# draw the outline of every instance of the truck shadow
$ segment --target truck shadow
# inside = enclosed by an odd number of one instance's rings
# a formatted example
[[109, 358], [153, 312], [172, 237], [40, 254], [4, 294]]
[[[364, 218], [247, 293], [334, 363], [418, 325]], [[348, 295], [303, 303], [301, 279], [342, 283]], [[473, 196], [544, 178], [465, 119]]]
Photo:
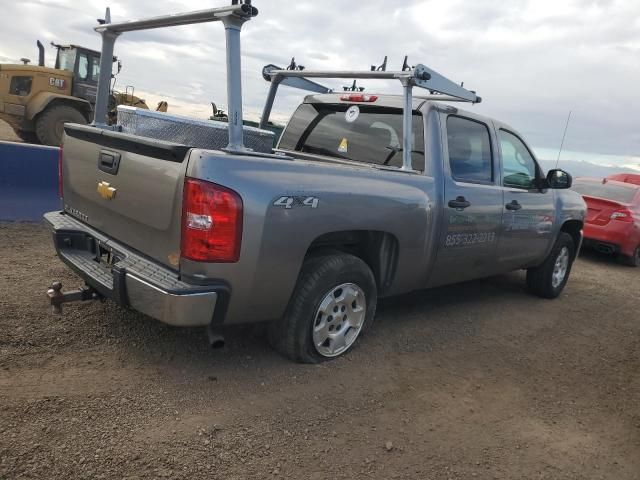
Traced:
[[[495, 302], [511, 305], [515, 302], [535, 303], [538, 299], [527, 294], [524, 285], [524, 274], [519, 271], [510, 274], [412, 293], [380, 301], [374, 325], [361, 340], [355, 355], [384, 355], [395, 351], [410, 338], [413, 348], [429, 351], [436, 345], [443, 345], [476, 334], [475, 323], [484, 316], [495, 314]], [[108, 337], [114, 338], [123, 356], [136, 363], [162, 365], [197, 375], [212, 371], [235, 370], [259, 365], [261, 369], [273, 367], [280, 369], [285, 365], [296, 370], [314, 368], [313, 366], [295, 365], [272, 350], [268, 344], [266, 324], [249, 324], [222, 328], [226, 343], [224, 348], [215, 351], [208, 345], [205, 328], [177, 328], [164, 325], [140, 314], [107, 303], [103, 308]], [[326, 368], [341, 364], [342, 359], [322, 364]]]

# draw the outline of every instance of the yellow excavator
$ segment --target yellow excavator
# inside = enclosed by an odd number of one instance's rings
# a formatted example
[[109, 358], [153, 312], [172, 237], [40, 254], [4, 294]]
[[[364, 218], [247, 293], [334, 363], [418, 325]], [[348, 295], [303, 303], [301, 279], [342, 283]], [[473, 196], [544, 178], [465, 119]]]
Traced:
[[[6, 121], [23, 140], [56, 146], [61, 143], [64, 123], [75, 123], [86, 124], [92, 121], [100, 66], [100, 52], [75, 45], [60, 45], [51, 43], [57, 50], [55, 68], [45, 67], [44, 45], [38, 40], [39, 58], [38, 65], [31, 65], [29, 59], [21, 58], [22, 64], [0, 64], [0, 120]], [[133, 87], [127, 87], [125, 92], [117, 92], [112, 89], [109, 107], [109, 123], [115, 123], [117, 106], [126, 105], [148, 109], [146, 102], [135, 96]], [[168, 106], [167, 102], [161, 101], [155, 110], [165, 112]], [[118, 62], [118, 74], [122, 64], [114, 57], [114, 62]]]

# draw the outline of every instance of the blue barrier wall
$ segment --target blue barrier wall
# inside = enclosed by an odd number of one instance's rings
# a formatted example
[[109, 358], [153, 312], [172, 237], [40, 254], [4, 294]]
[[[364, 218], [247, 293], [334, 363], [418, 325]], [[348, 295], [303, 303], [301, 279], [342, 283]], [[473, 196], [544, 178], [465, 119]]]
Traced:
[[61, 209], [61, 202], [58, 195], [58, 148], [8, 142], [0, 142], [0, 221], [40, 221], [44, 212]]

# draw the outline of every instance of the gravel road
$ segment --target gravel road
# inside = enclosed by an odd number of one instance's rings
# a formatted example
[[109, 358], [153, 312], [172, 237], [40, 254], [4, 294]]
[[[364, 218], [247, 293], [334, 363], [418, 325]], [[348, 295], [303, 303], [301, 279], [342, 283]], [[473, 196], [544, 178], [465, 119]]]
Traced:
[[173, 329], [107, 302], [66, 306], [64, 317], [51, 317], [43, 294], [50, 281], [61, 279], [67, 288], [81, 284], [56, 258], [46, 229], [38, 225], [0, 224], [0, 479], [28, 478], [325, 479], [346, 478], [413, 479], [640, 479], [640, 269], [624, 267], [607, 258], [588, 254], [579, 259], [564, 295], [556, 301], [541, 300], [525, 293], [522, 272], [384, 301], [375, 324], [356, 350], [344, 358], [318, 366], [290, 364], [268, 348], [263, 327], [244, 327], [227, 330], [227, 347], [219, 351], [209, 350], [202, 329]]
[[0, 119], [0, 141], [23, 142], [14, 132], [11, 127], [7, 123]]

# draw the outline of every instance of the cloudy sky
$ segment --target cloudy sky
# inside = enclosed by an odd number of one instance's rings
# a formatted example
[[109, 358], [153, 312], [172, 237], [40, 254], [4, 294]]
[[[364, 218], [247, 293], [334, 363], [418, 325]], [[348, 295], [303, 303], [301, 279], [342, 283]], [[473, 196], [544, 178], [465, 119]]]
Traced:
[[[368, 0], [361, 2], [342, 0], [253, 0], [261, 14], [243, 28], [243, 81], [246, 117], [258, 119], [268, 86], [261, 76], [261, 67], [269, 62], [285, 66], [292, 56], [307, 68], [340, 69], [367, 69], [389, 55], [390, 69], [399, 69], [405, 53], [413, 63], [423, 63], [478, 92], [485, 101], [471, 109], [501, 119], [522, 132], [541, 158], [556, 158], [568, 112], [573, 111], [562, 160], [584, 160], [640, 167], [640, 1], [636, 0], [483, 0]], [[225, 107], [224, 34], [220, 24], [205, 24], [126, 34], [116, 42], [116, 53], [123, 62], [116, 89], [135, 84], [136, 94], [155, 104], [160, 99], [168, 100], [171, 112], [207, 118], [211, 101]], [[0, 0], [0, 62], [14, 62], [25, 56], [37, 62], [36, 40], [79, 44], [99, 50], [100, 38], [92, 29], [108, 4], [111, 8], [113, 22], [225, 5], [230, 0], [20, 0]], [[284, 122], [305, 93], [282, 87], [273, 115]], [[363, 82], [368, 91], [398, 91], [395, 83]], [[47, 47], [47, 62], [53, 62], [55, 49]], [[341, 81], [328, 84], [341, 89]]]

